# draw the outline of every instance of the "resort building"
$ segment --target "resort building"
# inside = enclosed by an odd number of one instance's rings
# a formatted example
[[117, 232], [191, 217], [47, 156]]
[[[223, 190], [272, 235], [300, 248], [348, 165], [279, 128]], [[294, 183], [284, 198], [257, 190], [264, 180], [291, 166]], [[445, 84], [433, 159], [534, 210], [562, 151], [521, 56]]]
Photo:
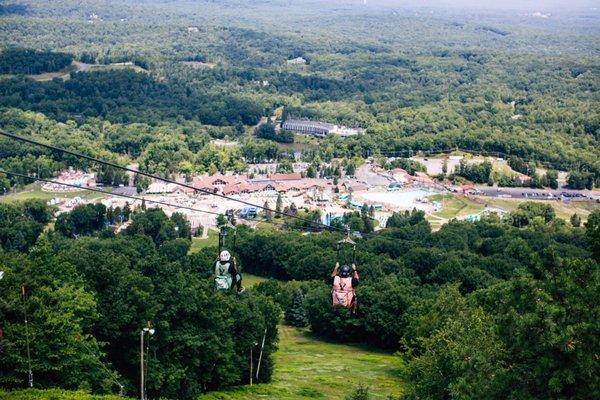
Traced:
[[313, 135], [319, 137], [324, 137], [330, 134], [335, 134], [344, 137], [356, 135], [364, 131], [364, 130], [356, 128], [350, 128], [329, 123], [304, 119], [289, 119], [281, 124], [281, 129], [297, 133]]

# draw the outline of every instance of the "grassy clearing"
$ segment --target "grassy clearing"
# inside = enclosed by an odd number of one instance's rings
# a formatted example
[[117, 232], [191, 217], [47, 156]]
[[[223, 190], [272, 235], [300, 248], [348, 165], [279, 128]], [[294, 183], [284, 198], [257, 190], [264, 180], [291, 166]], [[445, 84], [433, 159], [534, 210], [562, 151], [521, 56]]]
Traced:
[[281, 220], [276, 218], [271, 222], [263, 221], [259, 222], [256, 226], [256, 230], [259, 231], [265, 231], [267, 232], [272, 231], [276, 231], [278, 230], [276, 225], [273, 224], [281, 222]]
[[250, 274], [246, 273], [243, 273], [243, 285], [248, 288], [248, 287], [252, 287], [257, 285], [268, 280], [268, 278], [263, 277]]
[[218, 247], [218, 241], [219, 233], [209, 228], [207, 238], [195, 237], [192, 238], [192, 243], [189, 252], [191, 254], [198, 252], [203, 249], [209, 247]]
[[[535, 200], [535, 202], [539, 202], [550, 205], [554, 208], [557, 217], [568, 221], [572, 215], [576, 213], [581, 217], [582, 221], [586, 221], [589, 214], [594, 210], [600, 208], [600, 204], [593, 201], [573, 201], [569, 203], [565, 203], [560, 201], [553, 201]], [[519, 204], [523, 203], [523, 200], [515, 199], [486, 198], [483, 198], [489, 206], [501, 208], [509, 212], [515, 210]]]
[[106, 195], [96, 192], [92, 192], [84, 190], [73, 192], [43, 192], [39, 184], [33, 184], [31, 185], [27, 185], [22, 191], [4, 196], [0, 196], [0, 202], [23, 201], [23, 200], [38, 199], [48, 201], [54, 198], [68, 199], [76, 197], [80, 197], [85, 200], [94, 200], [103, 198]]
[[435, 195], [429, 197], [430, 200], [442, 202], [442, 209], [438, 212], [431, 215], [446, 219], [450, 219], [464, 217], [468, 215], [480, 213], [484, 208], [484, 204], [478, 201], [474, 201], [466, 198], [453, 195]]
[[402, 393], [403, 386], [399, 376], [403, 366], [399, 357], [363, 347], [324, 342], [313, 337], [305, 330], [280, 325], [280, 344], [275, 356], [276, 365], [272, 383], [241, 387], [225, 391], [210, 393], [199, 398], [199, 400], [275, 399], [288, 400], [297, 400], [310, 398], [321, 399], [342, 399], [353, 391], [359, 383], [369, 386], [373, 399], [385, 399], [390, 395], [397, 396]]

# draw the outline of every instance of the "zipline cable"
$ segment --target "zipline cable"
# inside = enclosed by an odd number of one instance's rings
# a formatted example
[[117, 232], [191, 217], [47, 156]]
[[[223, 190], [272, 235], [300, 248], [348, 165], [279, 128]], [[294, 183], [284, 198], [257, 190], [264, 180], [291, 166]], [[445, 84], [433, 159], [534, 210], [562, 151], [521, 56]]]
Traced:
[[221, 215], [220, 213], [174, 204], [156, 200], [145, 199], [145, 198], [134, 196], [118, 193], [107, 192], [103, 190], [94, 188], [80, 186], [43, 178], [36, 177], [32, 177], [28, 175], [0, 169], [0, 173], [38, 181], [60, 185], [100, 193], [129, 199], [142, 201], [172, 207], [203, 213], [215, 215]]
[[314, 221], [291, 214], [285, 213], [281, 211], [273, 210], [263, 206], [254, 204], [240, 199], [236, 199], [228, 196], [203, 189], [152, 174], [127, 167], [108, 161], [48, 144], [0, 130], [0, 135], [19, 141], [44, 147], [48, 149], [68, 154], [94, 162], [129, 172], [183, 187], [194, 190], [194, 191], [233, 201], [252, 207], [287, 217], [296, 219], [325, 229], [343, 231], [336, 227], [329, 226], [320, 222]]
[[[157, 204], [191, 211], [219, 216], [222, 215], [221, 213], [174, 204], [161, 201], [148, 199], [140, 197], [117, 193], [106, 192], [106, 191], [94, 188], [78, 186], [49, 179], [34, 177], [28, 175], [5, 170], [0, 168], [0, 174], [10, 175], [27, 179], [59, 185], [75, 188], [81, 190], [85, 190], [102, 194], [126, 198], [128, 199]], [[260, 221], [277, 226], [279, 225], [272, 221]], [[294, 229], [298, 229], [302, 230], [302, 228], [297, 228], [288, 225], [286, 227], [292, 230]], [[246, 218], [239, 218], [248, 221], [250, 220]]]

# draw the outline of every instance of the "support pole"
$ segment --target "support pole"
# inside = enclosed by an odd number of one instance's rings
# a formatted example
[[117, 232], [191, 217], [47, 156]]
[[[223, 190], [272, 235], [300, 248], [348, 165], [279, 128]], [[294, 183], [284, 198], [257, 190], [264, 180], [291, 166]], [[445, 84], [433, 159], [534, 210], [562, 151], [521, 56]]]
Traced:
[[251, 346], [250, 351], [250, 386], [254, 385], [253, 384], [253, 349]]
[[24, 318], [26, 338], [26, 346], [28, 366], [28, 385], [31, 389], [33, 386], [33, 376], [31, 364], [30, 345], [29, 335], [28, 322], [27, 313], [26, 294], [26, 290], [25, 286], [21, 286], [21, 292], [23, 300], [23, 306]]
[[144, 332], [142, 329], [140, 332], [140, 398], [141, 400], [145, 400], [144, 391]]
[[263, 352], [264, 347], [266, 338], [267, 329], [266, 327], [263, 336], [259, 358], [256, 373], [256, 377], [257, 381], [259, 379], [259, 375], [262, 358]]

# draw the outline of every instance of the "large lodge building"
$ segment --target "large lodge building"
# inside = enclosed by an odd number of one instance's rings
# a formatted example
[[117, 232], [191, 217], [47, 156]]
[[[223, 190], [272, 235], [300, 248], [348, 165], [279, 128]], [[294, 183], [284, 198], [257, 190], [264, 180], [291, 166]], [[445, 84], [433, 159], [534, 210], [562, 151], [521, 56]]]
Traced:
[[[229, 195], [268, 192], [268, 191], [282, 193], [304, 192], [313, 189], [322, 189], [331, 188], [333, 182], [323, 179], [318, 179], [302, 178], [299, 173], [293, 173], [291, 174], [273, 174], [267, 177], [250, 179], [243, 175], [226, 175], [218, 174], [210, 176], [206, 175], [194, 178], [190, 186], [205, 192], [220, 193], [218, 194]], [[148, 188], [146, 193], [150, 194], [169, 193], [181, 193], [194, 194], [194, 189], [173, 184], [167, 184], [159, 182], [154, 182]]]

